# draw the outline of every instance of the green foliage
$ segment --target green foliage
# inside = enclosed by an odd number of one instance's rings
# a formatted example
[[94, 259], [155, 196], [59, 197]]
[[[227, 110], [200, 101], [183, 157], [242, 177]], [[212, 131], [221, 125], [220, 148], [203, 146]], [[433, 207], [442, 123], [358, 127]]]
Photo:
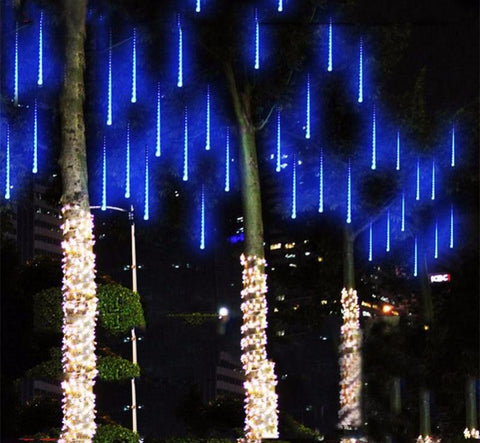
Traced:
[[97, 361], [97, 368], [99, 371], [99, 378], [105, 381], [117, 381], [137, 377], [140, 375], [140, 366], [120, 357], [114, 356], [100, 356]]
[[60, 288], [50, 288], [39, 292], [34, 295], [34, 329], [43, 332], [61, 332], [63, 314], [61, 305], [62, 301], [62, 294]]
[[32, 378], [44, 378], [54, 380], [59, 380], [62, 378], [61, 349], [57, 347], [49, 350], [50, 355], [50, 359], [41, 363], [26, 371], [26, 376]]
[[202, 325], [209, 321], [215, 320], [218, 318], [218, 314], [210, 313], [206, 313], [195, 312], [191, 313], [187, 313], [171, 314], [167, 316], [174, 318], [178, 318], [182, 320], [187, 326], [197, 327]]
[[133, 327], [145, 327], [145, 320], [139, 294], [119, 285], [114, 284], [100, 285], [97, 291], [99, 302], [98, 306], [100, 314], [99, 322], [102, 327], [110, 333], [114, 335], [119, 335], [125, 333]]
[[126, 428], [119, 425], [113, 424], [107, 424], [103, 425], [99, 425], [93, 440], [94, 443], [138, 443], [139, 438], [138, 434]]

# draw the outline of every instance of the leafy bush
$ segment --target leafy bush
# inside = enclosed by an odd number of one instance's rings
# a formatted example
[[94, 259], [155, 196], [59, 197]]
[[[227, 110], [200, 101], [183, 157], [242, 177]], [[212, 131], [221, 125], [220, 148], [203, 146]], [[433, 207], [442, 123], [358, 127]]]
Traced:
[[100, 356], [97, 361], [97, 368], [99, 371], [99, 378], [105, 381], [116, 381], [138, 377], [140, 374], [140, 367], [128, 360], [114, 356]]
[[62, 293], [60, 288], [50, 288], [39, 292], [34, 295], [34, 329], [43, 332], [61, 332], [63, 315], [62, 308]]
[[61, 361], [62, 357], [61, 353], [61, 349], [57, 347], [58, 348], [51, 348], [49, 351], [50, 355], [50, 359], [41, 363], [26, 371], [26, 376], [32, 378], [45, 378], [53, 380], [60, 380], [62, 377], [62, 365]]
[[99, 425], [93, 440], [94, 443], [138, 443], [139, 439], [138, 434], [126, 428], [119, 425], [113, 424], [107, 424], [103, 425]]

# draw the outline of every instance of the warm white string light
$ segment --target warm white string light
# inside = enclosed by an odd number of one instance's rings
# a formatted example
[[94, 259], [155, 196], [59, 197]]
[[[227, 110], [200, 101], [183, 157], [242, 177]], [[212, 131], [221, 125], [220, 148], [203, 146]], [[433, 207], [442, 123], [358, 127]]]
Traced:
[[343, 324], [341, 328], [340, 363], [340, 398], [339, 425], [340, 429], [349, 430], [353, 430], [357, 429], [361, 426], [362, 422], [360, 399], [361, 393], [361, 360], [360, 349], [361, 337], [359, 317], [360, 310], [358, 301], [357, 292], [351, 288], [348, 291], [343, 287], [341, 298], [342, 308]]
[[244, 386], [246, 392], [245, 405], [245, 441], [252, 442], [261, 442], [261, 438], [278, 438], [278, 420], [277, 397], [275, 390], [277, 382], [274, 370], [274, 363], [267, 359], [266, 347], [267, 339], [266, 333], [267, 323], [267, 304], [265, 295], [267, 291], [265, 268], [266, 264], [265, 259], [254, 256], [245, 257], [242, 253], [241, 263], [244, 268], [243, 273], [243, 284], [241, 309], [243, 313], [242, 338], [241, 342], [242, 354], [241, 359], [246, 379]]
[[441, 439], [436, 437], [428, 436], [430, 435], [425, 436], [419, 435], [416, 440], [416, 443], [440, 443], [441, 441]]
[[465, 428], [464, 432], [463, 430], [464, 438], [467, 439], [480, 439], [480, 431], [474, 428]]
[[93, 224], [91, 215], [77, 206], [66, 205], [62, 209], [62, 214], [64, 221], [62, 227], [64, 239], [62, 243], [63, 255], [63, 333], [62, 360], [64, 379], [62, 383], [63, 397], [63, 417], [62, 432], [58, 443], [65, 443], [79, 442], [84, 443], [91, 442], [96, 430], [95, 419], [95, 396], [93, 392], [94, 379], [97, 375], [95, 349], [95, 330], [97, 310], [97, 303], [95, 279], [95, 257], [93, 251]]

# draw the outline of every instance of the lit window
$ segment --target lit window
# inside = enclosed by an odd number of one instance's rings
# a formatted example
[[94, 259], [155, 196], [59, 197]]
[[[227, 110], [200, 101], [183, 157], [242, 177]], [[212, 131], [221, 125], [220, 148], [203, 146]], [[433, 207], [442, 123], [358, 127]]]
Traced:
[[282, 243], [274, 243], [276, 244], [271, 244], [270, 246], [270, 250], [274, 250], [281, 249], [282, 245]]
[[286, 249], [293, 249], [295, 246], [295, 242], [291, 242], [293, 243], [286, 243], [285, 246]]

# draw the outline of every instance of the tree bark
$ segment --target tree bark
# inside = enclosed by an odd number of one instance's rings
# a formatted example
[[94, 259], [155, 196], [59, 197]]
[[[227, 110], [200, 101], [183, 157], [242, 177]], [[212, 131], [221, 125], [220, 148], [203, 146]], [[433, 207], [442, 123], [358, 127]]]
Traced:
[[95, 419], [95, 397], [93, 391], [94, 380], [96, 376], [95, 333], [97, 304], [93, 247], [93, 225], [89, 207], [84, 116], [83, 112], [85, 55], [84, 50], [85, 32], [86, 0], [63, 0], [65, 51], [65, 67], [63, 87], [60, 105], [62, 148], [60, 162], [63, 186], [62, 203], [63, 227], [63, 303], [63, 332], [62, 359], [64, 379], [62, 383], [63, 397], [63, 423], [59, 442], [64, 443], [76, 442], [84, 443], [91, 442], [96, 430]]
[[431, 431], [430, 408], [430, 391], [424, 388], [421, 388], [420, 391], [419, 405], [420, 415], [420, 435], [424, 438], [431, 435]]
[[469, 377], [466, 382], [466, 424], [468, 429], [478, 429], [478, 423], [476, 401], [476, 381], [474, 377]]
[[344, 286], [347, 290], [355, 288], [355, 282], [354, 259], [354, 246], [355, 236], [350, 225], [346, 224], [343, 231], [343, 272]]

